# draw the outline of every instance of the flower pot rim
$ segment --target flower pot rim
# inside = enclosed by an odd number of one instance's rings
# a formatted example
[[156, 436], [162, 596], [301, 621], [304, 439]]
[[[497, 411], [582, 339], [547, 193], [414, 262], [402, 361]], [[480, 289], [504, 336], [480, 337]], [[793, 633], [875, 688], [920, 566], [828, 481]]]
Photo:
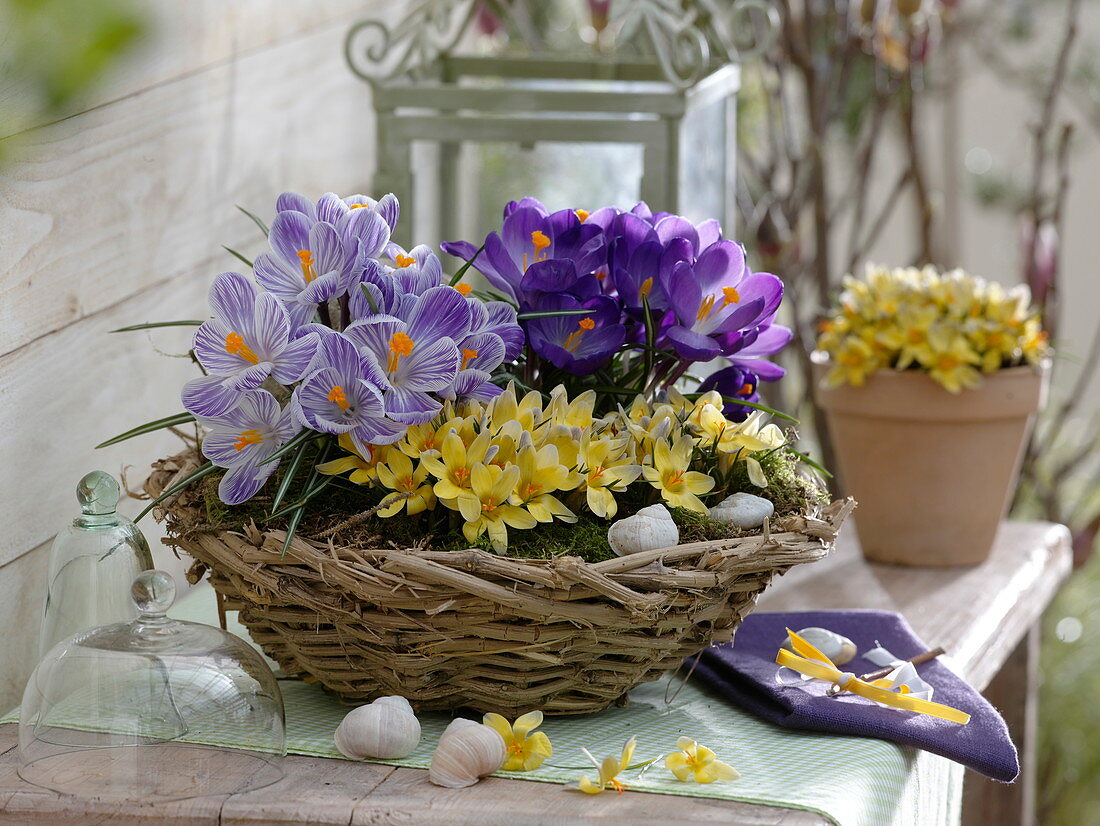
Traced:
[[1003, 369], [982, 376], [982, 384], [953, 394], [937, 382], [924, 370], [879, 370], [869, 375], [864, 385], [856, 386], [846, 383], [831, 388], [824, 385], [824, 372], [830, 362], [819, 360], [815, 364], [814, 390], [815, 400], [829, 415], [840, 414], [864, 418], [971, 423], [1009, 419], [1030, 415], [1043, 407], [1050, 374], [1049, 359], [1038, 365], [1027, 364]]
[[[992, 373], [981, 373], [982, 383], [1000, 378], [1014, 378], [1029, 374], [1042, 376], [1050, 372], [1053, 359], [1045, 358], [1038, 364], [1025, 364], [1002, 368]], [[945, 392], [949, 392], [931, 378], [930, 372], [924, 368], [899, 370], [891, 367], [884, 367], [867, 374], [867, 380], [875, 379], [913, 381], [919, 376], [923, 376]], [[814, 350], [811, 360], [816, 370], [824, 370], [834, 363], [824, 351]], [[824, 389], [835, 390], [846, 388], [860, 391], [864, 386], [856, 386], [846, 382], [838, 387]], [[951, 394], [952, 396], [961, 395], [982, 390], [982, 385], [973, 388], [965, 387], [960, 394]]]

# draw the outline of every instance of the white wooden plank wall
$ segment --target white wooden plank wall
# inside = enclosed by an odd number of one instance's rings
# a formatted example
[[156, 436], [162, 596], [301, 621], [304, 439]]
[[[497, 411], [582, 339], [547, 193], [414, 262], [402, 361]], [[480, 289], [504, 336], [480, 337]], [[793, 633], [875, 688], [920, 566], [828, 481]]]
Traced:
[[[252, 256], [263, 247], [263, 238], [233, 204], [270, 214], [277, 193], [291, 188], [316, 197], [327, 190], [362, 191], [373, 167], [373, 126], [368, 88], [343, 63], [342, 39], [350, 23], [363, 16], [395, 17], [401, 4], [388, 0], [190, 0], [186, 2], [147, 0], [156, 25], [141, 54], [99, 91], [82, 114], [8, 138], [23, 144], [18, 161], [0, 170], [0, 591], [7, 631], [0, 643], [0, 709], [17, 702], [33, 662], [48, 543], [76, 507], [72, 489], [82, 474], [98, 467], [117, 474], [127, 464], [136, 488], [149, 462], [179, 446], [169, 433], [143, 437], [104, 451], [93, 451], [94, 444], [131, 426], [179, 411], [178, 388], [193, 372], [186, 359], [157, 354], [186, 351], [186, 330], [107, 335], [109, 329], [145, 321], [205, 316], [205, 291], [217, 272], [241, 266], [218, 246], [224, 243]], [[143, 522], [159, 564], [179, 572], [184, 567], [159, 545], [159, 532]]]

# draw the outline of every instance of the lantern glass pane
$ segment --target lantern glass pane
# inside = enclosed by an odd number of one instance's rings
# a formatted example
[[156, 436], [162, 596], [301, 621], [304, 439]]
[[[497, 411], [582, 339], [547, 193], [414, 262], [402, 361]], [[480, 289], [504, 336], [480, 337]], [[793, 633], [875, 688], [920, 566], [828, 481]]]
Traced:
[[679, 207], [682, 214], [695, 221], [719, 217], [727, 231], [732, 231], [732, 222], [734, 146], [732, 131], [733, 107], [732, 98], [719, 98], [692, 110], [681, 122], [681, 158], [679, 187], [680, 197]]
[[593, 208], [609, 204], [629, 209], [638, 201], [642, 168], [642, 151], [640, 145], [625, 143], [565, 143], [553, 142], [524, 147], [514, 143], [481, 143], [466, 146], [465, 157], [473, 155], [477, 175], [469, 175], [463, 194], [464, 203], [477, 206], [465, 212], [476, 217], [477, 226], [469, 227], [465, 237], [481, 237], [500, 225], [502, 204], [528, 195], [538, 198], [551, 210], [570, 208]]

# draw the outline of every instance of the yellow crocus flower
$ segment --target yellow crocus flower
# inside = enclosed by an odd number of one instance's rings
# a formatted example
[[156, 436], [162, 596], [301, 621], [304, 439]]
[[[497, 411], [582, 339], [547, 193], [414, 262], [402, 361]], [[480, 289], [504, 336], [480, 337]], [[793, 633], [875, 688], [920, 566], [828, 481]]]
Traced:
[[516, 464], [520, 471], [515, 490], [515, 497], [520, 505], [526, 508], [537, 521], [547, 523], [556, 517], [567, 522], [576, 522], [577, 516], [552, 494], [563, 489], [570, 479], [570, 470], [559, 463], [557, 448], [553, 445], [546, 445], [536, 450], [532, 444], [520, 449], [516, 457]]
[[488, 533], [493, 549], [503, 553], [507, 547], [507, 526], [526, 530], [535, 527], [537, 521], [529, 512], [510, 503], [520, 472], [519, 468], [513, 465], [505, 469], [491, 465], [475, 464], [470, 473], [470, 488], [458, 491], [457, 500], [458, 509], [464, 519], [463, 534], [471, 544], [483, 533]]
[[512, 725], [500, 714], [488, 713], [483, 716], [483, 723], [498, 732], [504, 740], [507, 757], [502, 767], [504, 771], [522, 772], [537, 769], [553, 752], [552, 745], [546, 734], [542, 732], [531, 733], [543, 723], [543, 715], [542, 711], [533, 711], [518, 717]]
[[830, 386], [838, 386], [846, 382], [856, 386], [861, 386], [865, 383], [867, 376], [876, 370], [879, 365], [869, 344], [857, 336], [849, 335], [842, 340], [833, 354], [833, 366], [826, 377], [826, 383]]
[[439, 430], [430, 423], [409, 426], [403, 438], [394, 445], [407, 456], [413, 459], [419, 459], [424, 452], [438, 450], [442, 436], [446, 431]]
[[661, 492], [662, 497], [671, 507], [680, 507], [702, 513], [707, 513], [707, 506], [698, 498], [698, 494], [706, 493], [713, 489], [716, 481], [705, 473], [689, 470], [694, 448], [691, 436], [682, 435], [671, 448], [666, 439], [657, 440], [653, 454], [653, 465], [647, 465], [641, 468], [648, 482]]
[[718, 760], [714, 752], [687, 737], [680, 737], [675, 745], [680, 751], [670, 753], [665, 760], [666, 767], [682, 782], [692, 780], [697, 783], [705, 784], [720, 780], [735, 780], [740, 776], [738, 772], [726, 763]]
[[546, 409], [546, 415], [553, 423], [573, 427], [586, 428], [592, 425], [594, 420], [593, 413], [596, 397], [595, 391], [589, 390], [582, 393], [570, 401], [567, 396], [564, 386], [558, 385], [551, 392], [551, 400]]
[[428, 475], [428, 469], [420, 462], [414, 471], [412, 460], [400, 450], [389, 450], [386, 463], [379, 463], [376, 468], [378, 481], [389, 490], [409, 495], [394, 502], [378, 511], [379, 517], [389, 517], [399, 514], [404, 508], [410, 516], [434, 508], [436, 498], [431, 484], [425, 484], [425, 480]]
[[354, 443], [349, 434], [341, 434], [338, 438], [338, 443], [341, 448], [347, 451], [348, 455], [326, 462], [317, 466], [318, 473], [329, 475], [339, 475], [351, 471], [348, 478], [353, 483], [363, 485], [368, 483], [375, 478], [376, 466], [387, 454], [388, 448], [381, 446], [373, 446], [369, 458], [363, 457], [356, 448]]
[[610, 787], [620, 794], [629, 787], [618, 779], [618, 775], [622, 773], [630, 764], [636, 744], [636, 738], [632, 736], [626, 742], [619, 757], [607, 757], [602, 762], [598, 762], [587, 749], [582, 749], [598, 770], [599, 774], [595, 782], [589, 779], [588, 775], [582, 775], [576, 787], [581, 791], [588, 794], [598, 794]]
[[611, 519], [617, 513], [617, 506], [612, 491], [624, 489], [638, 478], [642, 469], [634, 461], [629, 442], [624, 446], [621, 441], [608, 437], [590, 438], [579, 449], [578, 456], [589, 509], [598, 516]]
[[424, 454], [421, 458], [421, 462], [438, 481], [434, 485], [434, 493], [441, 501], [456, 500], [460, 494], [470, 489], [472, 470], [486, 461], [491, 446], [489, 434], [484, 431], [473, 440], [468, 448], [457, 431], [452, 430], [444, 437], [440, 451]]
[[963, 336], [957, 335], [950, 337], [946, 332], [934, 331], [929, 340], [932, 352], [930, 361], [922, 363], [928, 370], [931, 377], [951, 393], [959, 393], [965, 387], [976, 387], [980, 382], [980, 374], [975, 365], [981, 364], [981, 359]]
[[489, 403], [485, 410], [485, 423], [487, 428], [497, 433], [507, 422], [517, 422], [524, 431], [533, 431], [534, 427], [543, 420], [542, 398], [537, 391], [532, 391], [525, 395], [522, 400], [517, 400], [514, 383], [510, 382], [504, 391]]

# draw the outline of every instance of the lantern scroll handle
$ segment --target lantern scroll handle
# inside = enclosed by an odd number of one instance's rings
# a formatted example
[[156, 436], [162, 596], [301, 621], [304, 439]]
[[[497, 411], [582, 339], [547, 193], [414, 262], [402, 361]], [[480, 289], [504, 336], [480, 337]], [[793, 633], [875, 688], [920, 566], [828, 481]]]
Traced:
[[353, 25], [346, 36], [344, 45], [346, 62], [355, 74], [367, 81], [380, 81], [422, 69], [453, 49], [468, 27], [475, 10], [475, 0], [418, 0], [393, 29], [376, 20], [363, 20]]

